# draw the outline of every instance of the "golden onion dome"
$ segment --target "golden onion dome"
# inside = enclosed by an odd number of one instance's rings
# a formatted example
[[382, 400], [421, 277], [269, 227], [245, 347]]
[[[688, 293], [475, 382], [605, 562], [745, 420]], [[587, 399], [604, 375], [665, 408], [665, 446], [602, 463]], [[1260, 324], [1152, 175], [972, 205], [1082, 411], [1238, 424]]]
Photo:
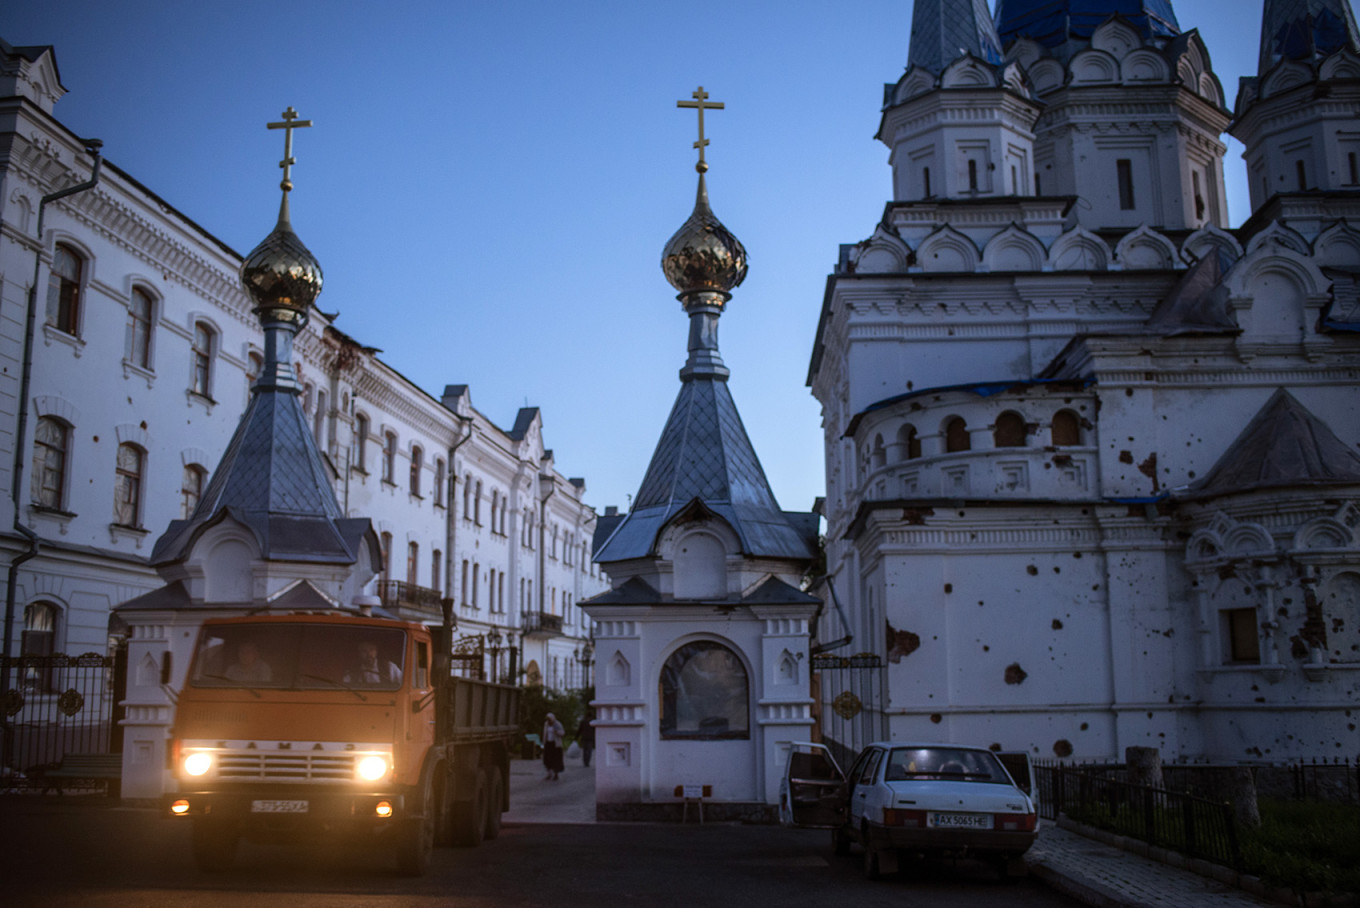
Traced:
[[741, 243], [715, 216], [709, 206], [704, 176], [701, 170], [694, 212], [666, 244], [663, 253], [662, 268], [669, 283], [682, 295], [702, 291], [715, 291], [725, 295], [742, 283], [747, 273], [747, 253]]
[[290, 309], [306, 313], [321, 291], [323, 275], [318, 261], [293, 231], [289, 220], [285, 195], [277, 226], [243, 261], [240, 271], [242, 282], [259, 309]]

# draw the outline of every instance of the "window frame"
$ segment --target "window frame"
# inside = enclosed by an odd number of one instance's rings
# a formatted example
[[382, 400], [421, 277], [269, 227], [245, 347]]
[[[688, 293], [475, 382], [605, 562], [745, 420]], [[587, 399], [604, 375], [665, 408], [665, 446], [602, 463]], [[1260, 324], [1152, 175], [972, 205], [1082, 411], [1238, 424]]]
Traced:
[[[130, 366], [148, 372], [154, 372], [152, 353], [153, 330], [156, 316], [157, 299], [149, 290], [140, 285], [133, 285], [129, 296], [128, 311], [128, 320], [126, 326], [124, 360]], [[139, 311], [140, 305], [146, 306], [144, 315]], [[139, 338], [141, 342], [140, 357], [137, 348]]]
[[[73, 245], [66, 242], [54, 243], [48, 283], [46, 324], [70, 337], [79, 338], [85, 287], [89, 258]], [[59, 259], [63, 254], [74, 263], [74, 276], [64, 273], [58, 269]]]
[[[141, 446], [131, 442], [122, 442], [117, 446], [116, 453], [113, 518], [113, 525], [141, 530], [144, 506], [144, 493], [147, 453]], [[134, 459], [132, 466], [125, 464], [124, 453], [129, 453]]]
[[200, 318], [193, 321], [191, 347], [190, 393], [209, 401], [213, 401], [212, 390], [214, 375], [214, 361], [217, 349], [220, 345], [220, 336], [212, 324]]
[[[35, 424], [33, 447], [33, 474], [30, 481], [31, 503], [38, 508], [64, 513], [67, 501], [70, 467], [71, 444], [73, 436], [73, 426], [58, 417], [45, 415], [39, 417]], [[50, 455], [54, 450], [59, 456], [59, 463], [55, 470], [56, 482], [54, 489], [55, 502], [45, 500], [43, 494], [33, 495], [34, 491], [46, 492], [49, 488], [47, 478], [53, 471], [49, 469]], [[59, 448], [41, 437], [44, 426], [53, 426], [61, 432]], [[40, 447], [49, 455], [39, 460]]]

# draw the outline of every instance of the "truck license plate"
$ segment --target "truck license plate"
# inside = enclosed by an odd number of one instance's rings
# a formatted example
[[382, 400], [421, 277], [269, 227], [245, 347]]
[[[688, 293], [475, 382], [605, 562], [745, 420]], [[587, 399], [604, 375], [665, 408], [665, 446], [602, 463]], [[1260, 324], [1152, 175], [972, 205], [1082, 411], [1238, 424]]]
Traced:
[[308, 813], [309, 805], [307, 800], [253, 800], [251, 810], [255, 813]]
[[953, 828], [992, 829], [993, 824], [992, 815], [986, 814], [930, 813], [929, 818], [929, 826], [936, 828]]

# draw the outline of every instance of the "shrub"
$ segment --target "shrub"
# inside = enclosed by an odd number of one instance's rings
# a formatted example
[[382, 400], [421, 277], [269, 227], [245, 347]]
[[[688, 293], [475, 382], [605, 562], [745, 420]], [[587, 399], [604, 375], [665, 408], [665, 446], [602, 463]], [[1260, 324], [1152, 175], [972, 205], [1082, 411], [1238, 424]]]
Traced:
[[1261, 799], [1262, 826], [1258, 829], [1242, 830], [1242, 848], [1245, 870], [1260, 877], [1268, 885], [1288, 888], [1296, 892], [1360, 893], [1360, 808], [1350, 805], [1310, 801], [1294, 802]]

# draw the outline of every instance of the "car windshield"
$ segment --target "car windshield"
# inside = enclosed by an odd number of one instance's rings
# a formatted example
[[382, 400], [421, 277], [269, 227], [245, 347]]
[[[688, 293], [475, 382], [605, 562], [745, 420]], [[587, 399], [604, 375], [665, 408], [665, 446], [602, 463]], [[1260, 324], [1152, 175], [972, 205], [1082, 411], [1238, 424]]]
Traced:
[[209, 626], [202, 631], [189, 678], [190, 685], [202, 688], [395, 690], [401, 686], [407, 634], [400, 629], [353, 625], [331, 625], [294, 623], [262, 623]]
[[937, 747], [904, 747], [893, 749], [890, 753], [884, 775], [884, 782], [925, 779], [1011, 784], [1011, 780], [997, 758], [988, 751], [963, 748]]

